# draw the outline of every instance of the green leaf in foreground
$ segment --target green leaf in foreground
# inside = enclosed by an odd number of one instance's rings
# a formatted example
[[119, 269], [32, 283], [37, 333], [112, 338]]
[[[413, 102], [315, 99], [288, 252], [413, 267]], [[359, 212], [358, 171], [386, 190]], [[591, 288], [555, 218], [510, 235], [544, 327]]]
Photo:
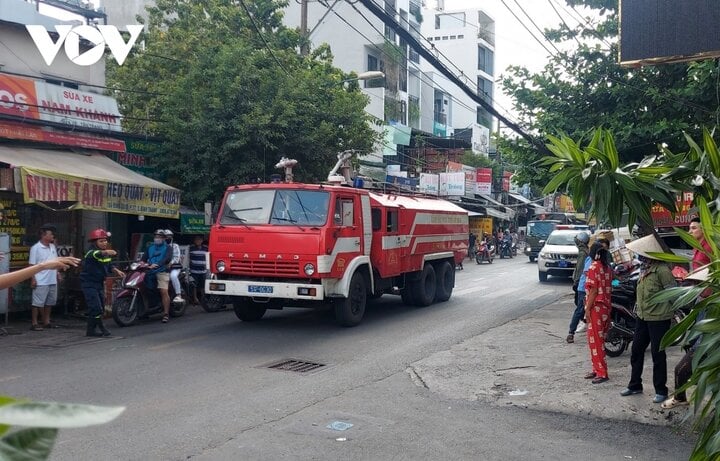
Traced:
[[30, 427], [76, 428], [107, 423], [119, 416], [126, 409], [122, 407], [109, 407], [81, 404], [74, 404], [43, 402], [19, 402], [0, 406], [0, 424]]
[[26, 428], [12, 433], [0, 439], [0, 461], [36, 461], [48, 459], [54, 443], [58, 430], [50, 428]]

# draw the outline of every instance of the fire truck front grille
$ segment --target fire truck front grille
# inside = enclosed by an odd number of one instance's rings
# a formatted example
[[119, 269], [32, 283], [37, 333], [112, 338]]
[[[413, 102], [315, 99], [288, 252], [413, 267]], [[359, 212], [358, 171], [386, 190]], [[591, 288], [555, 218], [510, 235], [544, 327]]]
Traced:
[[239, 272], [254, 275], [265, 275], [298, 276], [300, 273], [299, 263], [288, 261], [249, 260], [232, 260], [230, 268], [232, 272]]

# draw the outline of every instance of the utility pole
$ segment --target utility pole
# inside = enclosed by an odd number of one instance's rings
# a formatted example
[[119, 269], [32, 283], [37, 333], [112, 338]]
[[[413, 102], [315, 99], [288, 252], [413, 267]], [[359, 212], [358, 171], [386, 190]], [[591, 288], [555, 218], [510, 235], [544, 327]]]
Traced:
[[300, 25], [302, 41], [300, 51], [301, 55], [305, 56], [309, 54], [308, 39], [308, 0], [301, 0], [301, 18]]

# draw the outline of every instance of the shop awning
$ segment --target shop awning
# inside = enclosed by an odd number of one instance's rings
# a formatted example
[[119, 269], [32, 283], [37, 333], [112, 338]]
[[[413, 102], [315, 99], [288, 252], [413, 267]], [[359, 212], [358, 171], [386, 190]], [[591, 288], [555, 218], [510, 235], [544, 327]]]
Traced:
[[524, 203], [528, 204], [532, 204], [533, 202], [525, 197], [521, 195], [518, 194], [508, 193], [508, 197], [509, 196], [518, 201]]
[[505, 207], [505, 205], [497, 201], [490, 196], [485, 194], [475, 194], [480, 197], [484, 200], [490, 203], [491, 204], [502, 207]]
[[511, 216], [507, 213], [491, 207], [485, 207], [486, 214], [489, 216], [500, 219], [505, 220], [511, 220]]
[[16, 192], [22, 192], [25, 203], [60, 203], [67, 204], [66, 209], [83, 209], [139, 215], [177, 218], [180, 204], [180, 191], [167, 185], [128, 169], [99, 153], [78, 153], [67, 151], [0, 146], [0, 161], [8, 164], [15, 169]]
[[503, 204], [495, 200], [491, 197], [487, 195], [483, 194], [475, 194], [479, 196], [489, 204], [484, 206], [488, 215], [499, 219], [508, 220], [512, 220], [515, 215], [515, 211]]

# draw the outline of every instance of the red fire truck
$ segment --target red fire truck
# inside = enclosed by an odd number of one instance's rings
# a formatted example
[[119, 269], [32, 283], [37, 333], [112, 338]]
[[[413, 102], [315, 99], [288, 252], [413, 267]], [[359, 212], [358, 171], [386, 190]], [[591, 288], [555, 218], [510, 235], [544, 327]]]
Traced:
[[[332, 304], [339, 325], [356, 326], [364, 315], [367, 300], [386, 294], [401, 294], [404, 304], [420, 306], [446, 301], [451, 297], [455, 279], [455, 266], [463, 261], [468, 245], [468, 211], [446, 201], [424, 197], [375, 192], [363, 188], [349, 187], [347, 156], [343, 156], [330, 175], [328, 184], [311, 184], [293, 183], [291, 171], [287, 171], [290, 182], [231, 186], [227, 190], [210, 234], [208, 259], [211, 276], [206, 282], [206, 301], [217, 306], [232, 303], [237, 317], [244, 321], [258, 321], [267, 310], [288, 307], [315, 307], [324, 303]], [[345, 176], [334, 175], [339, 168], [345, 171]]]

